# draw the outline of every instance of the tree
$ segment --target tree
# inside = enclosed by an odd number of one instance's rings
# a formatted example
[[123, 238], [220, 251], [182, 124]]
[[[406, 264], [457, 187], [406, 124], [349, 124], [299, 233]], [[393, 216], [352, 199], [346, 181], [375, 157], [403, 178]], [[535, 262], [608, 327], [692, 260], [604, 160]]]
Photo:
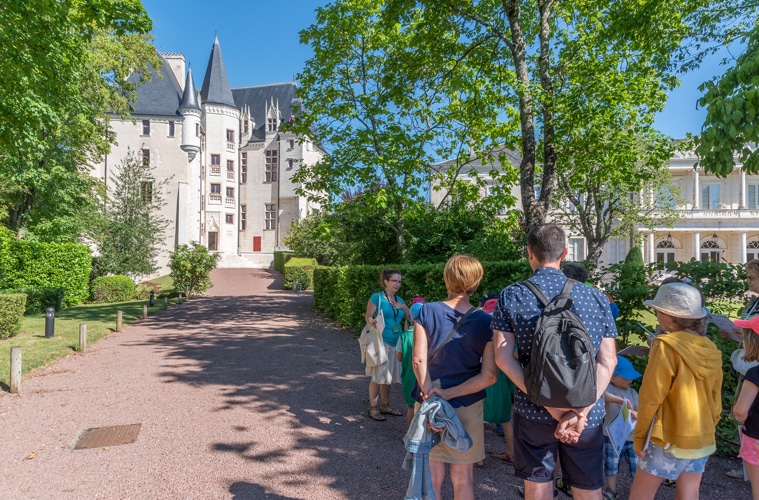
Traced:
[[135, 85], [125, 79], [133, 71], [144, 71], [148, 63], [158, 63], [149, 33], [153, 24], [139, 1], [132, 0], [41, 0], [33, 2], [13, 1], [0, 5], [0, 59], [4, 63], [0, 78], [0, 172], [0, 221], [9, 228], [32, 239], [48, 241], [72, 241], [78, 237], [95, 202], [95, 185], [84, 166], [107, 151], [110, 140], [105, 119], [105, 111], [120, 113], [128, 111], [128, 103], [134, 96]]
[[[571, 163], [572, 158], [562, 159], [562, 144], [571, 139], [572, 131], [599, 127], [599, 134], [611, 133], [620, 127], [613, 111], [622, 109], [628, 121], [623, 129], [635, 132], [640, 124], [648, 126], [650, 114], [663, 108], [666, 90], [676, 85], [675, 71], [682, 65], [687, 53], [678, 50], [685, 39], [698, 34], [694, 27], [705, 26], [710, 16], [703, 10], [716, 2], [684, 0], [650, 2], [598, 0], [575, 2], [500, 0], [391, 0], [388, 12], [390, 19], [404, 23], [419, 18], [442, 29], [416, 31], [412, 43], [419, 48], [438, 38], [440, 30], [462, 42], [457, 52], [444, 53], [445, 46], [438, 53], [442, 65], [455, 61], [477, 75], [478, 85], [488, 88], [505, 103], [489, 133], [492, 142], [519, 145], [521, 151], [520, 186], [527, 227], [544, 222], [552, 201], [561, 169]], [[638, 162], [627, 163], [628, 170], [633, 170]]]
[[171, 255], [169, 266], [171, 270], [170, 276], [172, 277], [175, 290], [189, 297], [196, 296], [203, 293], [211, 286], [210, 271], [215, 268], [220, 255], [209, 253], [206, 247], [194, 242], [189, 245], [179, 245]]
[[327, 154], [316, 165], [303, 165], [294, 179], [302, 185], [301, 192], [319, 200], [326, 207], [346, 191], [361, 194], [361, 203], [349, 207], [346, 223], [353, 223], [357, 216], [371, 219], [378, 232], [388, 231], [394, 240], [393, 256], [402, 256], [406, 250], [404, 225], [408, 208], [423, 204], [430, 174], [428, 167], [441, 159], [456, 158], [450, 169], [453, 178], [469, 171], [461, 168], [470, 158], [469, 150], [486, 150], [482, 133], [489, 118], [498, 114], [498, 95], [491, 95], [490, 88], [477, 85], [475, 73], [451, 60], [442, 61], [437, 57], [442, 47], [449, 52], [459, 52], [459, 39], [447, 35], [445, 29], [435, 29], [436, 36], [420, 46], [410, 44], [415, 31], [432, 29], [421, 20], [411, 19], [408, 24], [384, 23], [381, 17], [384, 2], [361, 0], [340, 0], [317, 10], [316, 23], [300, 33], [301, 41], [313, 48], [314, 54], [299, 77], [299, 95], [302, 100], [293, 128], [296, 133], [315, 138]]
[[150, 174], [150, 168], [144, 165], [134, 151], [128, 151], [126, 157], [117, 165], [112, 179], [113, 187], [109, 189], [103, 205], [102, 223], [96, 226], [96, 231], [92, 233], [92, 238], [97, 244], [101, 269], [108, 274], [122, 274], [136, 279], [141, 276], [153, 274], [157, 271], [156, 259], [159, 254], [169, 222], [158, 213], [165, 204], [162, 193], [169, 180], [156, 181]]

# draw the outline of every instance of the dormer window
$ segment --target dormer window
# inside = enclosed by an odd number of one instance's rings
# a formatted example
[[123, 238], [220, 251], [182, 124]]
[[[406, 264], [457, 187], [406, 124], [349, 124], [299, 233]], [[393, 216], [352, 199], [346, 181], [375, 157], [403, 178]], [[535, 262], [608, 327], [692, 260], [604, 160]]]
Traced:
[[275, 118], [268, 118], [267, 121], [267, 131], [276, 131], [277, 129], [277, 119]]
[[247, 119], [246, 118], [243, 122], [243, 130], [244, 134], [248, 134], [249, 130], [249, 120]]

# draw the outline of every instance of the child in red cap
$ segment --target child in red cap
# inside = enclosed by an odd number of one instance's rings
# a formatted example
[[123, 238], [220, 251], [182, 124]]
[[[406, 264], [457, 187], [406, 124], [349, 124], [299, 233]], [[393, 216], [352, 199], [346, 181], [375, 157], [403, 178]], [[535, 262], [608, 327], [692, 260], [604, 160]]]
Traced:
[[[759, 396], [759, 365], [749, 369], [746, 373], [741, 390], [733, 410], [736, 420], [742, 424], [741, 431], [741, 443], [739, 457], [743, 459], [746, 472], [752, 488], [752, 495], [754, 499], [759, 498]], [[744, 361], [759, 361], [759, 315], [747, 320], [735, 320], [734, 324], [738, 327], [743, 328], [743, 339], [745, 352]]]

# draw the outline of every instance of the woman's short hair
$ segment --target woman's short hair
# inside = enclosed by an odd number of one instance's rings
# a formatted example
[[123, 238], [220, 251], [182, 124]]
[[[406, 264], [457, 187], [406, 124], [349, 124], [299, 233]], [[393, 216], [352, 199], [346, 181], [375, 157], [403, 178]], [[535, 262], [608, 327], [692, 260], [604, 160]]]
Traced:
[[755, 333], [752, 329], [747, 328], [743, 328], [743, 346], [745, 350], [744, 357], [744, 361], [759, 361], [759, 334]]
[[752, 271], [759, 272], [759, 259], [752, 259], [745, 264], [745, 268], [746, 272]]
[[554, 224], [543, 224], [530, 227], [527, 237], [527, 243], [529, 248], [539, 262], [544, 263], [559, 261], [566, 247], [566, 237], [563, 229]]
[[380, 288], [384, 290], [386, 280], [390, 280], [392, 276], [396, 274], [401, 275], [400, 271], [393, 269], [383, 269], [380, 274], [380, 278], [379, 285], [380, 283]]
[[450, 292], [459, 293], [467, 293], [471, 294], [477, 289], [484, 274], [483, 267], [479, 260], [474, 257], [460, 253], [449, 258], [445, 265], [443, 277], [447, 288]]

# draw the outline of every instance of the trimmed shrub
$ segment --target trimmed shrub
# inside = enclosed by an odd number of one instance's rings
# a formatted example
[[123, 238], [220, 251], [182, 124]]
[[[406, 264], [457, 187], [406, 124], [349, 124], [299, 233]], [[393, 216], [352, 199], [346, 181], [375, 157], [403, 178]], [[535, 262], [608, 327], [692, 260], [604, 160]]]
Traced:
[[21, 293], [14, 293], [12, 294], [0, 294], [0, 339], [10, 338], [18, 334], [21, 327], [21, 320], [24, 313], [26, 302], [26, 295]]
[[282, 274], [286, 273], [285, 272], [285, 265], [293, 256], [295, 252], [287, 251], [274, 251], [273, 255], [274, 257], [273, 263], [274, 269]]
[[313, 275], [314, 270], [318, 265], [316, 259], [310, 258], [292, 257], [287, 260], [284, 266], [284, 289], [294, 289], [295, 282], [299, 284], [301, 290], [305, 290], [312, 289]]
[[27, 295], [25, 313], [25, 315], [43, 313], [49, 307], [53, 307], [56, 311], [60, 311], [64, 306], [65, 290], [62, 288], [47, 287], [43, 288], [32, 288], [4, 291], [1, 293], [18, 293]]
[[156, 283], [150, 281], [146, 281], [137, 285], [136, 288], [135, 298], [139, 300], [145, 300], [149, 299], [151, 290], [155, 292], [155, 297], [158, 297], [161, 291], [161, 287]]
[[201, 294], [211, 286], [210, 271], [215, 268], [220, 255], [209, 253], [206, 247], [193, 242], [189, 245], [179, 245], [171, 255], [169, 265], [175, 290], [180, 293], [184, 293], [188, 298]]
[[93, 301], [97, 303], [106, 303], [123, 302], [133, 300], [136, 292], [136, 288], [132, 279], [127, 276], [121, 275], [114, 275], [112, 276], [102, 276], [97, 278], [93, 281], [92, 290]]

